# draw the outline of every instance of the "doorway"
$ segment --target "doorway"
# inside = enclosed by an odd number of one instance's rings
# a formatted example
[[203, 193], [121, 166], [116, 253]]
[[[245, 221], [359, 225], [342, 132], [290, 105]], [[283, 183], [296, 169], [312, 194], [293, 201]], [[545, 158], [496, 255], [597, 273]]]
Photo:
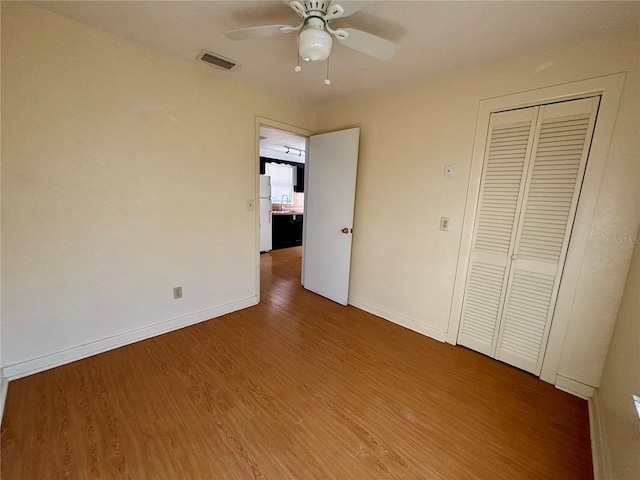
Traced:
[[[258, 271], [258, 289], [262, 290], [261, 281], [272, 281], [274, 277], [268, 276], [260, 280], [260, 269], [280, 258], [287, 258], [300, 264], [296, 268], [301, 269], [302, 234], [304, 222], [305, 206], [304, 202], [306, 154], [309, 132], [261, 118], [255, 128], [258, 133], [258, 190], [260, 198], [258, 204], [259, 213], [258, 217], [260, 237]], [[297, 248], [298, 255], [271, 255], [273, 251]]]
[[[305, 165], [295, 162], [296, 172], [307, 172], [295, 181], [297, 193], [312, 194], [311, 203], [303, 199], [300, 205], [284, 202], [289, 199], [289, 190], [271, 192], [269, 186], [265, 187], [264, 199], [267, 204], [263, 210], [269, 208], [267, 201], [271, 201], [272, 215], [272, 225], [265, 224], [272, 227], [272, 242], [276, 244], [278, 224], [284, 224], [284, 228], [293, 238], [289, 237], [288, 243], [272, 245], [282, 247], [302, 246], [301, 283], [305, 288], [345, 306], [348, 302], [348, 294], [357, 169], [360, 129], [354, 128], [314, 135], [284, 129], [277, 125], [262, 122], [258, 119], [256, 125], [257, 149], [270, 157], [258, 155], [259, 173], [266, 174], [269, 168], [275, 173], [291, 163], [289, 159], [291, 155], [302, 158], [302, 143], [298, 148], [282, 143], [282, 136], [287, 141], [295, 141], [295, 136], [304, 138]], [[261, 148], [268, 143], [268, 135], [280, 136], [274, 148]], [[286, 177], [288, 186], [294, 184], [294, 174], [288, 170]], [[258, 256], [256, 273], [259, 293], [260, 277], [260, 258]], [[310, 149], [313, 154], [313, 165], [306, 162]], [[284, 159], [274, 159], [276, 150], [285, 155]], [[257, 179], [258, 186], [264, 179], [268, 183], [263, 176]], [[314, 174], [309, 173], [312, 165]], [[263, 222], [268, 221], [263, 214]]]

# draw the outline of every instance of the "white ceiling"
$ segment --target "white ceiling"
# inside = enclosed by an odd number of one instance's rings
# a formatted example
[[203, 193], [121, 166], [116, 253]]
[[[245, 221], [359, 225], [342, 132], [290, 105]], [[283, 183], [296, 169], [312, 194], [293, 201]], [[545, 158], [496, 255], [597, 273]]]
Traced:
[[[332, 27], [351, 27], [370, 32], [397, 43], [400, 49], [394, 58], [386, 62], [363, 55], [335, 42], [330, 60], [331, 86], [324, 86], [326, 64], [305, 64], [302, 74], [293, 73], [297, 58], [295, 33], [257, 40], [231, 41], [222, 36], [224, 31], [269, 24], [298, 24], [297, 15], [283, 1], [234, 1], [55, 1], [33, 2], [41, 7], [198, 66], [213, 75], [234, 79], [271, 94], [310, 106], [316, 106], [386, 92], [466, 70], [525, 52], [537, 51], [549, 45], [607, 32], [638, 27], [640, 2], [596, 1], [372, 1], [368, 8], [349, 17], [332, 22]], [[225, 72], [195, 59], [203, 48], [240, 63], [231, 71]]]
[[260, 156], [290, 161], [300, 163], [305, 163], [306, 157], [306, 138], [292, 133], [265, 126], [261, 126], [260, 131]]

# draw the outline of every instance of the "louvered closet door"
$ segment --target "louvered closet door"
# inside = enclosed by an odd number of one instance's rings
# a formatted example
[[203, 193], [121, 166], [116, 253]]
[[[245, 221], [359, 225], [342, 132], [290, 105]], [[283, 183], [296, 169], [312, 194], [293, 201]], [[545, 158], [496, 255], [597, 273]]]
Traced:
[[541, 367], [570, 236], [592, 137], [600, 97], [541, 106], [523, 202], [519, 221], [499, 333], [496, 358], [538, 375]]
[[524, 192], [524, 180], [528, 165], [539, 107], [533, 107], [514, 111], [491, 114], [481, 185], [480, 198], [473, 242], [458, 342], [484, 354], [494, 356], [499, 324], [498, 320], [502, 308], [517, 225], [517, 218]]

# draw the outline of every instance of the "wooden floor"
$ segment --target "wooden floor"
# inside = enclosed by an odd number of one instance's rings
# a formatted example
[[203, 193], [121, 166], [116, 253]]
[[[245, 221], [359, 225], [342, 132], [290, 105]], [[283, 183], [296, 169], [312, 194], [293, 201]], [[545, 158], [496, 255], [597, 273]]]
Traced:
[[87, 479], [408, 479], [590, 479], [592, 472], [586, 402], [562, 392], [528, 374], [461, 347], [442, 344], [351, 307], [342, 307], [300, 288], [300, 248], [293, 248], [262, 255], [262, 303], [258, 306], [99, 355], [10, 383], [1, 435], [1, 476], [2, 480], [64, 478]]

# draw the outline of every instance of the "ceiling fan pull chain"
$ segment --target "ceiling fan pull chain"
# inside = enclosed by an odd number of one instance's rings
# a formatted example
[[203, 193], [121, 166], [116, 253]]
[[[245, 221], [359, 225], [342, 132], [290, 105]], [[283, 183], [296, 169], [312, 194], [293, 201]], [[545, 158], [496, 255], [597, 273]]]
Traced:
[[299, 43], [299, 37], [298, 35], [296, 45], [297, 43], [296, 52], [297, 61], [297, 65], [294, 69], [294, 70], [296, 73], [300, 73], [302, 70], [302, 68], [300, 64]]
[[324, 83], [327, 87], [328, 86], [331, 84], [329, 77], [329, 65], [330, 61], [328, 57], [327, 59], [326, 77], [325, 81], [324, 79]]

